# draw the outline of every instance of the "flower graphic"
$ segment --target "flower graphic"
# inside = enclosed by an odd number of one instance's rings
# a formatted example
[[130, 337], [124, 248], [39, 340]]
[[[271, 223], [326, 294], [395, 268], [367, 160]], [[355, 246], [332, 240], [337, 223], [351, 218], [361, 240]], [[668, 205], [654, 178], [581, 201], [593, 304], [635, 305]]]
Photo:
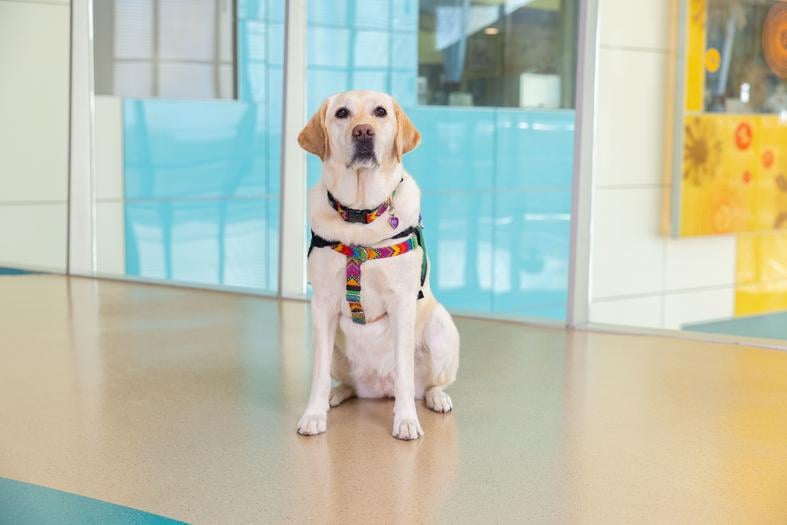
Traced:
[[694, 117], [689, 119], [685, 126], [683, 175], [684, 179], [697, 186], [701, 186], [704, 181], [714, 179], [721, 161], [722, 144], [718, 127], [714, 120]]
[[737, 127], [735, 131], [735, 142], [737, 147], [741, 150], [745, 150], [749, 148], [752, 142], [753, 138], [753, 130], [751, 125], [746, 122], [741, 122]]
[[707, 214], [705, 218], [705, 231], [718, 234], [745, 230], [749, 214], [741, 195], [734, 185], [722, 179], [713, 183], [706, 198], [705, 210]]
[[772, 150], [766, 150], [762, 155], [762, 163], [765, 168], [769, 168], [773, 165], [774, 159], [774, 154]]
[[765, 60], [773, 73], [777, 76], [783, 79], [787, 79], [787, 2], [776, 2], [770, 10], [766, 18], [762, 32], [762, 46]]

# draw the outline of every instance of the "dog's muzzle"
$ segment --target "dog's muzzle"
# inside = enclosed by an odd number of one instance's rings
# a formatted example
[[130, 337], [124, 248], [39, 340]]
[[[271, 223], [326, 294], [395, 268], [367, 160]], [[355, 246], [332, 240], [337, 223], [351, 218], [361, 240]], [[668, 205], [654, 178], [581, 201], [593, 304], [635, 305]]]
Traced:
[[355, 141], [354, 150], [352, 161], [353, 163], [358, 162], [374, 161], [376, 164], [376, 156], [374, 150], [374, 144], [373, 139], [368, 139], [370, 140]]
[[359, 163], [369, 163], [378, 164], [374, 150], [374, 130], [371, 125], [365, 124], [360, 124], [353, 128], [352, 133], [354, 148], [351, 164]]

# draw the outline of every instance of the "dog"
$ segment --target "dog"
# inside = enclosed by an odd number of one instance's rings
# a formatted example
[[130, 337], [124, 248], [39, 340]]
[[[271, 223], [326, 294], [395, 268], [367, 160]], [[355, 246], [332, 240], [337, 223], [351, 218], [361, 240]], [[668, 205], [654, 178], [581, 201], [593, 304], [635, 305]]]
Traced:
[[300, 435], [315, 435], [326, 431], [328, 410], [355, 396], [362, 398], [395, 398], [392, 436], [404, 440], [416, 440], [424, 435], [416, 410], [416, 399], [424, 399], [427, 408], [442, 414], [453, 410], [453, 402], [444, 389], [455, 381], [459, 364], [460, 336], [451, 316], [432, 294], [429, 284], [429, 268], [420, 223], [420, 188], [405, 170], [401, 158], [420, 144], [420, 133], [395, 100], [387, 94], [371, 91], [348, 91], [328, 97], [297, 137], [300, 147], [322, 159], [322, 180], [308, 192], [312, 237], [308, 260], [308, 277], [312, 286], [313, 370], [309, 402], [297, 428]]

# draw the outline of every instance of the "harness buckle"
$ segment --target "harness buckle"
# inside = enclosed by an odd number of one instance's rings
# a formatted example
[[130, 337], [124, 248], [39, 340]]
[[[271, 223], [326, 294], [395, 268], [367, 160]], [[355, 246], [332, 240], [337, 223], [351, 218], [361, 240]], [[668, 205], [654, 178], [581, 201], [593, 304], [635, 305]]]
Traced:
[[362, 247], [353, 247], [353, 253], [352, 258], [356, 260], [360, 263], [362, 263], [368, 260], [368, 252]]

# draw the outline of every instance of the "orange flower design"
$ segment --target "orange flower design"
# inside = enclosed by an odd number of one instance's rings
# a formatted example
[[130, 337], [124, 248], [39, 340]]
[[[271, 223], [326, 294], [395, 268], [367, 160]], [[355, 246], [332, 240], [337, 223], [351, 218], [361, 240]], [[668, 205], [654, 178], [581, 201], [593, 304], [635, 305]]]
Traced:
[[765, 60], [773, 73], [783, 79], [787, 79], [787, 2], [777, 2], [771, 8], [766, 18], [762, 32], [762, 44]]
[[737, 127], [735, 131], [735, 143], [739, 150], [745, 150], [749, 148], [753, 140], [753, 130], [751, 125], [747, 122], [741, 122]]
[[769, 150], [766, 150], [762, 155], [762, 163], [765, 168], [770, 168], [773, 164], [774, 160], [774, 156], [773, 151]]

